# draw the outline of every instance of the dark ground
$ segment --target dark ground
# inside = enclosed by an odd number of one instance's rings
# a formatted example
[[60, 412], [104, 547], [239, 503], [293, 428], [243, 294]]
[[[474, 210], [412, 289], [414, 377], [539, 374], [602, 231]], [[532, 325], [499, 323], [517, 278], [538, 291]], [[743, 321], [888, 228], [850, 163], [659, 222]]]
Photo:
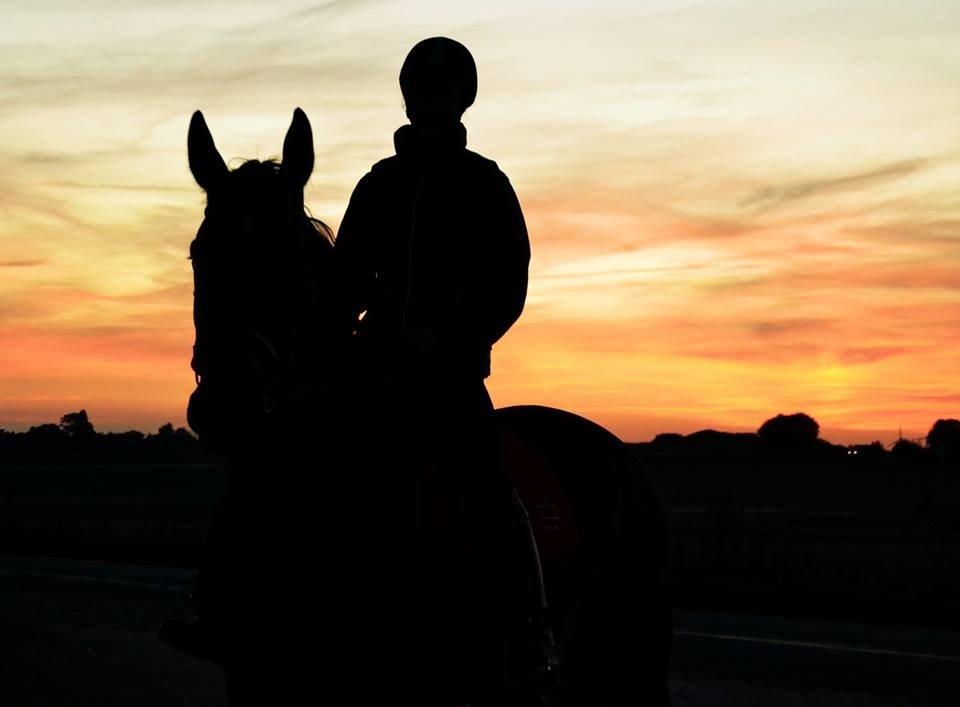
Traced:
[[[188, 588], [192, 573], [188, 570], [4, 555], [0, 560], [0, 703], [6, 707], [126, 706], [224, 705], [224, 680], [216, 667], [182, 656], [156, 639], [151, 629], [177, 605]], [[757, 707], [807, 705], [838, 707], [861, 705], [926, 707], [960, 704], [960, 632], [718, 613], [678, 611], [672, 686], [675, 705]]]

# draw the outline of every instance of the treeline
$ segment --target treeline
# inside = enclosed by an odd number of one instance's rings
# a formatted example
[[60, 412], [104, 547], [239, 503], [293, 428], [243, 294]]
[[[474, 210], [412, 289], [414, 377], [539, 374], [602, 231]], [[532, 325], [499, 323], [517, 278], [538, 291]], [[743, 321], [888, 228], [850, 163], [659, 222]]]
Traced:
[[170, 423], [161, 426], [156, 433], [146, 434], [134, 431], [97, 433], [85, 410], [64, 414], [58, 423], [48, 423], [34, 426], [25, 432], [15, 432], [0, 428], [0, 455], [7, 457], [69, 456], [73, 455], [102, 457], [129, 456], [205, 456], [197, 437], [186, 428], [176, 428]]
[[787, 456], [815, 461], [882, 461], [937, 465], [960, 465], [960, 419], [940, 419], [934, 423], [922, 443], [906, 439], [897, 440], [888, 450], [879, 440], [869, 444], [847, 445], [834, 444], [819, 437], [819, 423], [804, 412], [789, 415], [781, 414], [764, 422], [755, 433], [731, 433], [712, 430], [703, 430], [686, 435], [667, 433], [658, 435], [650, 442], [634, 445], [646, 453], [664, 457], [746, 459], [777, 456]]
[[[665, 457], [742, 459], [775, 455], [827, 460], [883, 460], [922, 464], [960, 465], [960, 419], [939, 419], [933, 424], [922, 444], [912, 440], [900, 439], [888, 449], [880, 442], [848, 446], [834, 444], [819, 437], [819, 423], [806, 413], [781, 414], [764, 422], [755, 433], [731, 433], [712, 430], [703, 430], [686, 435], [675, 433], [658, 434], [653, 441], [632, 445], [645, 453]], [[96, 431], [85, 410], [63, 414], [59, 422], [36, 425], [24, 433], [0, 429], [0, 455], [7, 457], [90, 455], [109, 457], [117, 455], [175, 455], [202, 458], [207, 456], [193, 432], [167, 423], [151, 434], [134, 431], [101, 433]]]

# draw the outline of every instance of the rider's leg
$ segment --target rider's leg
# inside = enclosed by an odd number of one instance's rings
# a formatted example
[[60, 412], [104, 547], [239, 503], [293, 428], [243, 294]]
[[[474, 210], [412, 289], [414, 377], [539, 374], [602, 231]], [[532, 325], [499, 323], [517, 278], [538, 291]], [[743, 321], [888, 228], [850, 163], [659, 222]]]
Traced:
[[435, 392], [436, 411], [432, 417], [442, 479], [440, 483], [448, 482], [460, 517], [454, 520], [456, 542], [444, 545], [448, 556], [439, 559], [444, 566], [442, 583], [448, 596], [443, 598], [446, 612], [433, 612], [442, 624], [437, 627], [437, 666], [459, 690], [459, 699], [464, 702], [491, 699], [503, 685], [504, 548], [507, 534], [510, 485], [500, 462], [490, 399], [482, 382], [475, 380], [444, 380], [442, 389]]
[[472, 403], [476, 406], [475, 425], [466, 440], [466, 448], [473, 448], [477, 452], [471, 463], [465, 465], [465, 501], [468, 535], [468, 553], [473, 557], [471, 581], [467, 582], [465, 614], [474, 641], [466, 642], [476, 695], [474, 702], [495, 701], [503, 685], [504, 657], [506, 580], [505, 576], [509, 521], [510, 495], [511, 488], [499, 452], [499, 445], [493, 415], [493, 407], [481, 381]]

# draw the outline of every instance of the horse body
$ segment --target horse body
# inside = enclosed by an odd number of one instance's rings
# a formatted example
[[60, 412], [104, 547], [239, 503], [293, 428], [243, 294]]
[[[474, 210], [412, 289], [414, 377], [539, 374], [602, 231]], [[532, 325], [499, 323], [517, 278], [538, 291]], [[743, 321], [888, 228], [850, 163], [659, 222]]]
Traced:
[[[379, 443], [347, 430], [362, 408], [341, 419], [339, 407], [350, 408], [350, 376], [336, 370], [338, 322], [332, 302], [328, 232], [303, 214], [302, 189], [313, 165], [312, 138], [306, 117], [298, 108], [284, 144], [283, 163], [252, 163], [227, 171], [199, 112], [193, 118], [188, 141], [191, 169], [208, 196], [207, 217], [190, 252], [194, 255], [197, 389], [191, 399], [189, 422], [207, 446], [226, 452], [227, 494], [211, 533], [210, 563], [197, 579], [198, 606], [218, 623], [229, 658], [222, 659], [235, 704], [270, 698], [277, 705], [277, 675], [305, 686], [307, 675], [322, 676], [314, 693], [348, 705], [347, 693], [356, 688], [353, 702], [403, 703], [388, 665], [402, 657], [408, 636], [389, 634], [403, 608], [403, 593], [390, 597], [394, 580], [406, 580], [386, 518], [397, 511], [387, 491], [350, 473], [358, 445]], [[551, 407], [518, 406], [494, 411], [501, 458], [514, 489], [506, 675], [515, 703], [548, 702], [570, 707], [630, 704], [668, 705], [667, 668], [672, 630], [666, 580], [664, 513], [651, 483], [620, 439], [589, 420]], [[455, 519], [423, 468], [413, 476], [421, 480], [410, 511], [440, 525], [431, 537], [442, 538]]]
[[665, 519], [659, 495], [625, 444], [608, 431], [586, 419], [563, 410], [539, 406], [517, 406], [497, 410], [495, 414], [502, 435], [510, 478], [528, 512], [542, 567], [549, 627], [557, 645], [561, 705], [669, 705], [667, 677], [672, 633], [672, 614], [667, 579]]

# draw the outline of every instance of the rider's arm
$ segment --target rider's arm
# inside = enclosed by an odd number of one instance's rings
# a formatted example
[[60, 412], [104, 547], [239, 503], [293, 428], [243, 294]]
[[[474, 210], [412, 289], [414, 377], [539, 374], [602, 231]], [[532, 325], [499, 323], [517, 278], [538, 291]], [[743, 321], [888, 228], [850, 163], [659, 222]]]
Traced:
[[479, 261], [463, 284], [451, 329], [447, 334], [466, 343], [472, 341], [482, 346], [491, 346], [500, 339], [518, 318], [523, 310], [527, 289], [530, 248], [527, 230], [519, 201], [506, 175], [498, 170], [491, 185], [488, 228], [479, 251]]
[[343, 325], [348, 327], [347, 333], [352, 332], [356, 325], [360, 314], [368, 308], [370, 285], [375, 277], [368, 256], [370, 244], [369, 221], [369, 197], [371, 176], [367, 174], [358, 183], [351, 197], [336, 237], [334, 251], [335, 270], [337, 278], [336, 290], [341, 303], [341, 309], [346, 320]]

